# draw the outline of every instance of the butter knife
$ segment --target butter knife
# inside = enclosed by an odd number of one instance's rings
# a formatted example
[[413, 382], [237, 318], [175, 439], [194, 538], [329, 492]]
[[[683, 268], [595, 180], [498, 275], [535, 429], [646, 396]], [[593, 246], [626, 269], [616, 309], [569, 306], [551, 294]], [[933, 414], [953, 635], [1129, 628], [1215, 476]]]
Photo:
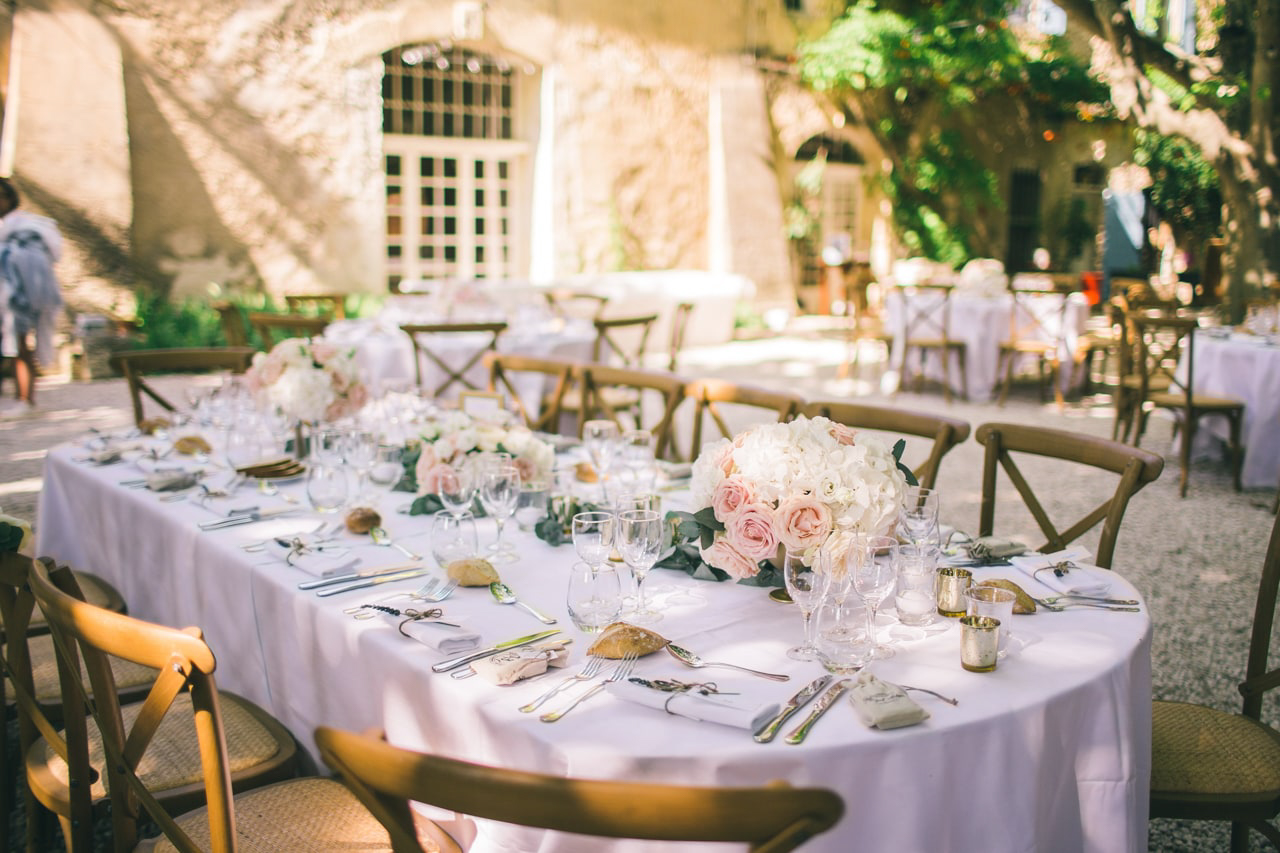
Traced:
[[268, 518], [301, 511], [302, 508], [294, 506], [277, 507], [235, 514], [228, 517], [198, 523], [200, 528], [205, 531], [218, 530], [229, 527], [256, 522]]
[[375, 576], [359, 581], [321, 589], [315, 594], [319, 597], [326, 597], [391, 582], [407, 579], [417, 578], [432, 571], [426, 567]]
[[754, 740], [759, 743], [767, 743], [773, 740], [784, 722], [794, 713], [800, 709], [825, 688], [830, 682], [832, 677], [827, 674], [816, 679], [792, 696], [777, 715], [754, 735]]
[[311, 590], [346, 582], [378, 577], [422, 568], [420, 563], [401, 563], [369, 569], [344, 573], [304, 582], [298, 584], [298, 590]]
[[432, 667], [433, 672], [445, 672], [506, 649], [518, 647], [541, 640], [559, 633], [559, 629], [551, 629], [504, 642], [485, 649], [436, 663]]
[[786, 743], [794, 745], [801, 743], [818, 720], [840, 697], [846, 690], [849, 684], [849, 679], [844, 679], [837, 682], [824, 693], [805, 720], [785, 738]]

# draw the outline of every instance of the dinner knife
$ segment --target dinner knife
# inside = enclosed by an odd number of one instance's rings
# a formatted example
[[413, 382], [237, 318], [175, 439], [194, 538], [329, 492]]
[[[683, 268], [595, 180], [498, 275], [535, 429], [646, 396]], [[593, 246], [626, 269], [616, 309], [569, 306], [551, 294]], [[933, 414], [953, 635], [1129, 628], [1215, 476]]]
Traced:
[[231, 516], [198, 523], [200, 528], [205, 531], [218, 530], [228, 527], [251, 523], [277, 516], [301, 511], [302, 508], [294, 506], [282, 506], [236, 514]]
[[794, 745], [801, 743], [818, 720], [840, 697], [846, 690], [849, 684], [849, 679], [842, 679], [829, 688], [822, 696], [804, 721], [785, 738], [786, 743]]
[[314, 580], [306, 581], [298, 584], [299, 590], [310, 590], [345, 582], [377, 577], [422, 568], [420, 563], [403, 563], [334, 575]]
[[319, 597], [326, 597], [395, 581], [416, 578], [429, 573], [431, 569], [421, 567], [416, 569], [399, 571], [372, 577], [359, 581], [321, 589], [315, 594]]
[[827, 674], [816, 679], [792, 696], [777, 715], [754, 735], [754, 740], [759, 743], [767, 743], [773, 740], [784, 722], [794, 713], [800, 709], [825, 688], [830, 682], [832, 677]]
[[560, 633], [560, 629], [551, 629], [500, 643], [486, 649], [436, 663], [432, 667], [433, 672], [442, 673], [506, 649], [518, 647], [532, 643]]

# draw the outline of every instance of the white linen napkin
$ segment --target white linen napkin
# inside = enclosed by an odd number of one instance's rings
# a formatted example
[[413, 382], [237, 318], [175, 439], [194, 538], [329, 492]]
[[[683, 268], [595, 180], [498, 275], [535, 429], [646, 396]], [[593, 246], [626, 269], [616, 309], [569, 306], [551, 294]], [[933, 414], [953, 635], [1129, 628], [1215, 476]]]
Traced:
[[[1098, 596], [1106, 595], [1111, 589], [1112, 572], [1086, 562], [1092, 558], [1092, 554], [1085, 548], [1073, 547], [1055, 553], [1040, 555], [1028, 555], [1010, 558], [1011, 565], [1028, 577], [1059, 593]], [[1065, 561], [1074, 563], [1060, 577], [1050, 569], [1036, 573], [1038, 569], [1046, 568]]]
[[[430, 620], [411, 621], [405, 622], [405, 617], [387, 616], [398, 625], [402, 624], [402, 633], [442, 654], [453, 655], [475, 650], [481, 643], [481, 635], [468, 631], [464, 628], [455, 628], [443, 625], [428, 624]], [[474, 663], [473, 668], [479, 670]]]
[[[316, 537], [307, 533], [289, 533], [276, 536], [266, 543], [266, 550], [282, 562], [302, 570], [315, 577], [322, 578], [353, 570], [362, 561], [358, 558], [351, 558], [349, 548], [336, 542], [314, 542]], [[310, 549], [296, 554], [291, 544], [295, 539], [307, 545]]]
[[170, 491], [177, 491], [194, 487], [197, 483], [198, 478], [196, 473], [182, 468], [158, 468], [146, 475], [146, 487], [151, 491], [161, 492]]
[[713, 694], [703, 695], [695, 692], [675, 693], [660, 691], [629, 682], [615, 682], [606, 684], [606, 691], [617, 698], [665, 711], [699, 721], [705, 721], [754, 731], [778, 713], [780, 707], [777, 702], [762, 703], [739, 695]]

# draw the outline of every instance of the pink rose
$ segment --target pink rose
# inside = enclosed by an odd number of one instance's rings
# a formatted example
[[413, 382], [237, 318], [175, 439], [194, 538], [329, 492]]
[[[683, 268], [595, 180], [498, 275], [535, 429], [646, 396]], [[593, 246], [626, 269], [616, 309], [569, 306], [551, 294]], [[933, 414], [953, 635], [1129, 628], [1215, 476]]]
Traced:
[[736, 580], [755, 576], [760, 571], [757, 564], [734, 548], [724, 537], [720, 537], [708, 548], [702, 550], [702, 556], [707, 564], [726, 572]]
[[714, 467], [722, 472], [724, 476], [728, 476], [732, 473], [734, 465], [732, 455], [734, 448], [733, 443], [726, 443], [717, 450], [717, 456], [715, 460]]
[[756, 562], [775, 556], [779, 540], [774, 530], [773, 510], [765, 504], [753, 503], [745, 506], [729, 518], [726, 524], [725, 536], [736, 550], [745, 557]]
[[443, 485], [447, 484], [457, 476], [453, 468], [447, 464], [439, 463], [432, 466], [424, 471], [420, 460], [417, 468], [418, 480], [418, 494], [429, 494], [438, 493]]
[[319, 364], [323, 365], [335, 357], [338, 353], [338, 349], [334, 344], [330, 343], [317, 341], [312, 343], [311, 354], [314, 361]]
[[326, 368], [325, 371], [333, 388], [338, 394], [342, 394], [346, 392], [350, 384], [346, 376], [339, 371], [331, 368]]
[[834, 439], [841, 445], [852, 446], [855, 444], [855, 431], [844, 424], [832, 422], [829, 432]]
[[536, 479], [537, 470], [535, 464], [530, 458], [524, 457], [514, 457], [513, 463], [519, 473], [520, 477], [522, 483], [528, 483]]
[[833, 520], [830, 509], [820, 501], [810, 496], [801, 495], [784, 498], [779, 504], [774, 514], [774, 526], [778, 540], [789, 549], [799, 551], [822, 544], [832, 529]]
[[711, 497], [711, 506], [717, 519], [723, 522], [746, 505], [756, 500], [754, 490], [750, 484], [740, 476], [729, 476], [719, 482], [715, 488]]
[[356, 382], [351, 384], [347, 391], [347, 398], [355, 411], [362, 408], [368, 403], [369, 393], [367, 387], [362, 383]]
[[326, 407], [323, 418], [327, 421], [334, 421], [342, 419], [352, 413], [350, 406], [344, 398], [337, 398]]

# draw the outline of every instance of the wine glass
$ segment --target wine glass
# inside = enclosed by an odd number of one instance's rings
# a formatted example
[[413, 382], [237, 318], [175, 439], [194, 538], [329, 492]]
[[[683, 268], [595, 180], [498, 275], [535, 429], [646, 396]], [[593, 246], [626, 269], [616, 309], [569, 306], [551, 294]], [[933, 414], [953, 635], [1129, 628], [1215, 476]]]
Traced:
[[404, 476], [403, 458], [404, 448], [398, 445], [386, 444], [379, 444], [376, 449], [373, 461], [368, 470], [368, 478], [370, 485], [376, 489], [379, 496], [389, 495], [394, 488]]
[[616, 533], [617, 549], [632, 572], [635, 582], [635, 606], [630, 618], [637, 623], [649, 623], [658, 621], [662, 618], [660, 614], [649, 608], [644, 595], [644, 580], [661, 553], [663, 545], [663, 517], [659, 512], [651, 510], [624, 510], [619, 514]]
[[876, 641], [875, 625], [878, 607], [893, 592], [896, 579], [898, 548], [897, 539], [885, 536], [867, 536], [859, 541], [850, 551], [851, 566], [854, 588], [866, 605], [868, 638], [872, 646], [870, 658], [875, 659], [885, 659], [893, 656], [893, 649]]
[[593, 569], [598, 569], [606, 563], [612, 551], [614, 539], [615, 517], [611, 512], [591, 511], [574, 514], [572, 521], [572, 539], [577, 555]]
[[343, 456], [346, 463], [354, 469], [356, 476], [354, 500], [364, 500], [368, 491], [369, 473], [376, 460], [378, 446], [375, 434], [367, 430], [354, 429], [345, 433], [343, 445]]
[[495, 540], [488, 549], [494, 559], [504, 562], [513, 562], [518, 558], [513, 545], [503, 542], [503, 533], [506, 520], [514, 514], [519, 500], [521, 488], [521, 480], [518, 468], [513, 465], [485, 465], [480, 472], [479, 493], [481, 504], [488, 516], [494, 519], [497, 531]]
[[596, 567], [581, 561], [573, 565], [566, 593], [566, 603], [572, 621], [577, 628], [587, 633], [596, 633], [616, 620], [622, 609], [622, 600], [620, 582], [617, 571], [611, 566]]
[[607, 477], [618, 448], [620, 433], [618, 425], [612, 421], [604, 419], [587, 420], [583, 425], [583, 445], [597, 474], [603, 493], [607, 493]]
[[619, 443], [618, 458], [627, 474], [631, 489], [636, 493], [652, 491], [656, 478], [656, 470], [654, 440], [652, 432], [645, 429], [637, 429], [624, 432]]
[[460, 516], [470, 510], [476, 491], [475, 471], [464, 460], [451, 466], [450, 471], [439, 478], [437, 494], [444, 509], [456, 516]]
[[307, 473], [306, 493], [315, 510], [322, 513], [336, 513], [346, 504], [349, 488], [347, 472], [339, 465], [320, 462], [309, 466]]
[[448, 510], [440, 510], [434, 514], [431, 532], [431, 545], [432, 553], [441, 569], [446, 569], [451, 562], [474, 557], [478, 551], [478, 539], [475, 518], [469, 511], [455, 514]]
[[811, 630], [812, 615], [821, 598], [823, 586], [823, 577], [812, 562], [806, 563], [803, 553], [787, 549], [784, 554], [783, 565], [783, 572], [786, 590], [801, 612], [804, 620], [804, 639], [802, 644], [788, 649], [786, 653], [790, 659], [803, 661], [818, 659], [818, 651], [813, 641]]
[[938, 517], [939, 509], [939, 496], [936, 490], [915, 486], [908, 486], [905, 492], [899, 514], [899, 533], [904, 540], [913, 545], [932, 545], [936, 547], [939, 543]]

